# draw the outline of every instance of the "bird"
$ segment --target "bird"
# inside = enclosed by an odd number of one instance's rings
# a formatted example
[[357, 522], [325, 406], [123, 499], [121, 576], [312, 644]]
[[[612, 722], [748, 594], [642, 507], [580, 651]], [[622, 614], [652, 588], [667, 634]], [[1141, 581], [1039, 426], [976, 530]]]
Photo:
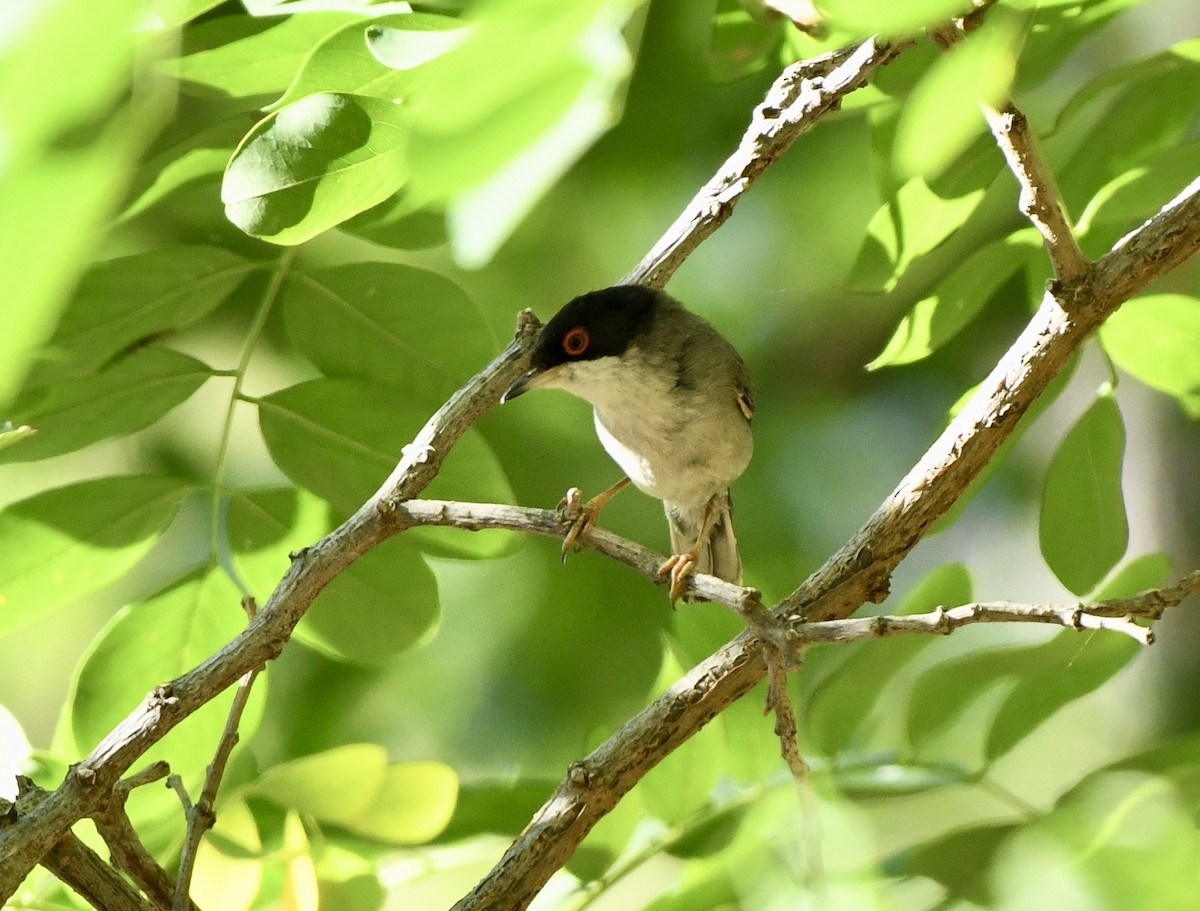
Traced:
[[735, 348], [707, 321], [662, 290], [626, 283], [586, 293], [569, 300], [542, 328], [533, 347], [529, 369], [506, 389], [500, 400], [506, 403], [535, 388], [560, 388], [590, 403], [599, 442], [624, 473], [623, 479], [585, 503], [565, 537], [562, 554], [581, 548], [604, 505], [629, 483], [663, 502], [670, 534], [671, 555], [659, 569], [660, 581], [669, 578], [672, 603], [684, 596], [691, 573], [707, 573], [741, 585], [742, 563], [733, 529], [730, 485], [744, 472], [752, 456], [753, 391], [748, 369]]

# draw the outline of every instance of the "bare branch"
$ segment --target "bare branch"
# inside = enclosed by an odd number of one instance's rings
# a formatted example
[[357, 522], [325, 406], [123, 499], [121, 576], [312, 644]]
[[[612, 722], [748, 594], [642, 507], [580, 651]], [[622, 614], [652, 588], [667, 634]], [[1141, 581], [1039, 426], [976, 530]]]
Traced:
[[[171, 909], [176, 880], [147, 851], [125, 811], [126, 800], [133, 789], [161, 780], [169, 774], [168, 764], [160, 761], [118, 782], [113, 791], [113, 799], [105, 803], [92, 817], [98, 832], [108, 846], [114, 866], [126, 873], [145, 894], [157, 909]], [[196, 911], [195, 906], [189, 903], [187, 911]]]
[[[1041, 235], [1057, 281], [1061, 283], [1071, 283], [1079, 280], [1087, 273], [1089, 265], [1077, 242], [1051, 172], [1039, 153], [1036, 139], [1027, 118], [1010, 99], [998, 108], [981, 103], [981, 109], [995, 139], [1020, 187], [1018, 208], [1031, 222]], [[957, 24], [947, 25], [933, 30], [934, 37], [942, 47], [949, 47], [961, 41], [974, 19]]]
[[528, 310], [519, 317], [516, 336], [506, 349], [449, 399], [426, 423], [381, 489], [348, 520], [317, 543], [294, 556], [291, 567], [269, 599], [243, 633], [205, 661], [173, 681], [159, 686], [82, 761], [71, 768], [61, 785], [30, 810], [0, 829], [0, 902], [7, 901], [36, 863], [61, 839], [78, 819], [94, 814], [111, 795], [113, 786], [137, 758], [191, 713], [280, 652], [297, 622], [325, 585], [371, 547], [399, 531], [393, 504], [415, 497], [434, 478], [452, 446], [478, 417], [499, 401], [500, 394], [527, 368], [529, 350], [541, 325]]
[[[884, 599], [892, 571], [939, 517], [949, 509], [1013, 430], [1022, 415], [1094, 329], [1126, 299], [1200, 249], [1200, 184], [1199, 180], [1100, 261], [1091, 278], [1047, 291], [1037, 313], [969, 402], [871, 518], [822, 568], [773, 610], [799, 632], [816, 620], [845, 618], [863, 604]], [[767, 673], [761, 644], [749, 630], [703, 661], [573, 768], [490, 873], [454, 907], [454, 911], [526, 907], [548, 879], [567, 860], [580, 840], [648, 771], [734, 701], [746, 694]]]
[[1025, 115], [1010, 102], [998, 109], [984, 104], [983, 113], [996, 140], [1020, 186], [1018, 208], [1031, 222], [1041, 235], [1056, 278], [1060, 282], [1075, 282], [1087, 272], [1089, 265], [1076, 240], [1055, 183], [1037, 151], [1036, 139]]
[[866, 83], [875, 70], [889, 62], [913, 42], [885, 42], [872, 38], [857, 46], [848, 46], [817, 58], [792, 64], [779, 75], [752, 116], [752, 120], [737, 148], [695, 196], [654, 247], [621, 282], [662, 288], [683, 261], [732, 214], [733, 208], [755, 179], [788, 150], [798, 137], [824, 115], [838, 108], [843, 98]]

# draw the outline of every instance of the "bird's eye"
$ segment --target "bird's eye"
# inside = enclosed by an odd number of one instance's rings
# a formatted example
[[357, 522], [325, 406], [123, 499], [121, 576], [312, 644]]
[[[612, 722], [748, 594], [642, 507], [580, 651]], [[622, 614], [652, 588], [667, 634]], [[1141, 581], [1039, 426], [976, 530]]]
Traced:
[[566, 354], [573, 357], [583, 354], [587, 349], [590, 339], [589, 334], [586, 328], [582, 326], [578, 326], [573, 328], [564, 335], [562, 342], [562, 347]]

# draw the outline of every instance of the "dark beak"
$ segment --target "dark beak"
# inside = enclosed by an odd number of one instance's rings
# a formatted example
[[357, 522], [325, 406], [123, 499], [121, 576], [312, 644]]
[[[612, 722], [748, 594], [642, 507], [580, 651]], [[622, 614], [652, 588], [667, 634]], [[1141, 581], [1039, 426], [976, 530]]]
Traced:
[[500, 398], [501, 405], [542, 384], [543, 378], [546, 374], [543, 367], [533, 367], [510, 385]]

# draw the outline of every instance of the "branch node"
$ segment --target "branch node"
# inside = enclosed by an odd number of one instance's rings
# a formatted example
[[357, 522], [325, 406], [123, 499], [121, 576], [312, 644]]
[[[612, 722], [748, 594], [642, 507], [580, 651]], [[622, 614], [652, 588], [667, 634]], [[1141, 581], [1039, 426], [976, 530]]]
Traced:
[[591, 775], [584, 763], [578, 761], [571, 764], [568, 768], [567, 775], [569, 780], [572, 785], [583, 790], [591, 786]]

